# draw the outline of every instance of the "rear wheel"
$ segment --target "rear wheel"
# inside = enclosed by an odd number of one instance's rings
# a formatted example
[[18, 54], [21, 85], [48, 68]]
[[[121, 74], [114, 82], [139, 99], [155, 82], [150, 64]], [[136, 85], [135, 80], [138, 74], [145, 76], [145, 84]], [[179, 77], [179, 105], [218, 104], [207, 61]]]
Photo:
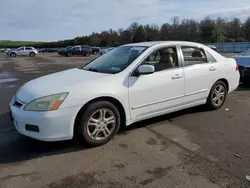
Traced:
[[76, 125], [76, 137], [81, 144], [86, 143], [89, 145], [94, 146], [98, 146], [106, 144], [109, 141], [116, 135], [120, 127], [120, 115], [118, 109], [112, 103], [105, 101], [97, 101], [87, 106]]
[[85, 56], [89, 56], [91, 54], [88, 52], [86, 52]]
[[221, 108], [223, 105], [226, 99], [227, 93], [228, 92], [227, 89], [226, 84], [222, 81], [217, 81], [213, 86], [208, 97], [207, 102], [207, 106], [211, 109], [215, 110]]
[[12, 57], [16, 57], [16, 53], [13, 52], [9, 55]]
[[72, 53], [66, 53], [68, 54], [65, 56], [70, 57], [72, 56]]
[[33, 52], [32, 52], [28, 55], [31, 57], [35, 57], [35, 53]]

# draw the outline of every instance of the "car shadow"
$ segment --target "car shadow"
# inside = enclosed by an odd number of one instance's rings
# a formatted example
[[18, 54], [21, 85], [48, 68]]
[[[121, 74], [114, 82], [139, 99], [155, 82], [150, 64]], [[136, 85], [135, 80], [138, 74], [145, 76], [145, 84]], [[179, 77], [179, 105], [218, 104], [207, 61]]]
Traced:
[[173, 122], [175, 118], [179, 118], [182, 116], [190, 114], [202, 113], [203, 112], [207, 112], [210, 110], [203, 105], [199, 105], [201, 106], [198, 106], [175, 112], [156, 117], [141, 121], [135, 123], [131, 125], [126, 127], [122, 127], [119, 132], [119, 134], [128, 134], [129, 132], [134, 130], [137, 129], [149, 126], [156, 124], [163, 123], [169, 123]]
[[236, 90], [237, 91], [250, 91], [250, 84], [246, 84], [240, 83], [240, 84]]
[[[15, 129], [11, 121], [8, 116], [10, 114], [6, 113], [1, 115], [0, 116], [0, 122], [4, 122], [6, 129], [2, 130], [2, 132], [0, 128], [0, 164], [16, 163], [20, 163], [32, 159], [39, 158], [45, 156], [50, 156], [57, 155], [90, 149], [91, 147], [81, 145], [74, 140], [54, 142], [44, 142], [36, 140], [20, 135]], [[187, 114], [194, 113], [199, 113], [205, 111], [205, 110], [202, 106], [198, 106], [190, 109], [183, 110], [178, 112], [149, 119], [144, 121], [138, 122], [130, 126], [121, 128], [117, 136], [123, 136], [128, 135], [130, 131], [154, 124], [163, 122], [167, 120], [167, 121], [171, 122], [173, 118], [179, 117]]]
[[52, 142], [44, 142], [32, 139], [22, 135], [17, 132], [11, 120], [10, 121], [9, 113], [5, 113], [0, 115], [0, 120], [1, 124], [0, 131], [0, 164], [9, 163], [16, 163], [28, 160], [45, 156], [57, 155], [60, 154], [73, 152], [83, 150], [88, 148], [82, 146], [73, 140], [68, 141]]

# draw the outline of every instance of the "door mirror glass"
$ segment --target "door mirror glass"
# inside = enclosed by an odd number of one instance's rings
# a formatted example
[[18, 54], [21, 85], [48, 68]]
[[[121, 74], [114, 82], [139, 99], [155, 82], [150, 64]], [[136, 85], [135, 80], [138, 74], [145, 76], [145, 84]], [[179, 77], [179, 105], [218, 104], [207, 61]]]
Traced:
[[139, 75], [143, 75], [150, 74], [154, 73], [155, 69], [156, 68], [152, 65], [142, 65], [138, 67], [138, 71]]

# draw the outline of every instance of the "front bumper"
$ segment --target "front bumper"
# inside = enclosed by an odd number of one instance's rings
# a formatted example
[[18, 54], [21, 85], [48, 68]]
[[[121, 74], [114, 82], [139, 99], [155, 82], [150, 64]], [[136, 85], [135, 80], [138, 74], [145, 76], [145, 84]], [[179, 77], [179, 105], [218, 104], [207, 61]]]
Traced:
[[[75, 107], [59, 109], [55, 111], [43, 112], [36, 112], [24, 111], [22, 107], [20, 108], [13, 105], [12, 101], [9, 107], [10, 107], [10, 115], [12, 119], [16, 129], [19, 133], [32, 138], [43, 141], [59, 141], [73, 139], [74, 122], [77, 114], [81, 107]], [[37, 129], [29, 129], [33, 127]]]

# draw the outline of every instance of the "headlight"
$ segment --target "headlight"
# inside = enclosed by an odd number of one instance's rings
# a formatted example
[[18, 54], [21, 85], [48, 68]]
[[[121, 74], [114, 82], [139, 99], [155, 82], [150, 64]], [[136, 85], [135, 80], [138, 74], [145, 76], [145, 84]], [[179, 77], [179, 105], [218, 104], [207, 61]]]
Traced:
[[30, 103], [25, 106], [24, 110], [27, 111], [50, 111], [57, 110], [61, 104], [65, 99], [67, 97], [68, 93], [58, 93], [60, 94], [56, 94], [43, 97], [30, 102]]

